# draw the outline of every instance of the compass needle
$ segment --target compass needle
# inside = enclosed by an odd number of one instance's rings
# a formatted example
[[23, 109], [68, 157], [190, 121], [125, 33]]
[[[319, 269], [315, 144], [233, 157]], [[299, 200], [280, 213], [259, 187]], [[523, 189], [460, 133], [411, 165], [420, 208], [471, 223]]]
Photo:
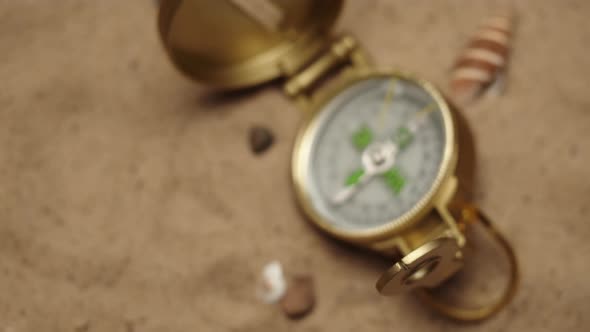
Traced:
[[359, 182], [359, 181], [364, 173], [364, 170], [360, 169], [356, 169], [346, 180], [345, 185], [347, 186], [354, 185]]
[[387, 112], [389, 107], [392, 103], [396, 85], [397, 80], [396, 78], [392, 78], [389, 83], [381, 107], [379, 114], [378, 121], [378, 132], [381, 133], [385, 129], [386, 119]]

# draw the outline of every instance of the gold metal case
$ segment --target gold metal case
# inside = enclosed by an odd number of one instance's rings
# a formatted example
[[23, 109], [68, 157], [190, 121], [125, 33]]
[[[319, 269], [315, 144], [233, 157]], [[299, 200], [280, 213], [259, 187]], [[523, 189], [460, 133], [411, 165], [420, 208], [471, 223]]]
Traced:
[[287, 1], [233, 0], [214, 1], [208, 0], [161, 0], [158, 22], [161, 40], [173, 63], [188, 76], [211, 86], [222, 88], [237, 88], [251, 86], [293, 73], [306, 64], [328, 44], [329, 32], [340, 12], [344, 0], [327, 0], [317, 1], [309, 0]]

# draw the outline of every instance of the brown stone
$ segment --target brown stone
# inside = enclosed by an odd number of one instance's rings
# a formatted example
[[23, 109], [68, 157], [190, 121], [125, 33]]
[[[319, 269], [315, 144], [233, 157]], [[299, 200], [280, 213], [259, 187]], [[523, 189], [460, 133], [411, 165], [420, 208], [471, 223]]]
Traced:
[[315, 297], [313, 283], [313, 279], [309, 276], [297, 276], [291, 281], [285, 294], [281, 300], [280, 305], [285, 314], [290, 318], [295, 319], [301, 318], [308, 314], [313, 309], [315, 302]]
[[264, 127], [256, 126], [251, 128], [250, 133], [250, 145], [252, 150], [255, 154], [259, 154], [263, 152], [269, 148], [273, 144], [274, 140], [274, 136], [270, 130]]

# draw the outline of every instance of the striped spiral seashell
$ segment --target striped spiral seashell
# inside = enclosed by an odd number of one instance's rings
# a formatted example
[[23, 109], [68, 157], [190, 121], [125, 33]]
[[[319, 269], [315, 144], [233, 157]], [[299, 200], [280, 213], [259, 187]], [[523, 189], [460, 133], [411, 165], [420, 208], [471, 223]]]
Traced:
[[510, 40], [512, 36], [513, 24], [513, 20], [512, 15], [496, 15], [485, 20], [480, 27], [459, 57], [453, 68], [450, 86], [450, 92], [454, 101], [460, 104], [465, 104], [473, 100], [494, 82], [498, 80], [506, 66], [510, 51]]

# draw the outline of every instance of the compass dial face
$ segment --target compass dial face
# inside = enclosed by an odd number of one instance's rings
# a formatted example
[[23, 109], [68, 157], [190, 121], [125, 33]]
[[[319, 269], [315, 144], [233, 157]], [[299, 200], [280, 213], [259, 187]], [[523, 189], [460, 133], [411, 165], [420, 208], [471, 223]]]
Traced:
[[362, 230], [369, 230], [392, 223], [409, 213], [430, 195], [443, 173], [443, 163], [448, 139], [440, 100], [414, 81], [395, 76], [385, 76], [364, 79], [349, 86], [325, 104], [307, 130], [306, 156], [300, 156], [304, 162], [301, 166], [305, 190], [315, 214], [338, 230], [352, 232]]

